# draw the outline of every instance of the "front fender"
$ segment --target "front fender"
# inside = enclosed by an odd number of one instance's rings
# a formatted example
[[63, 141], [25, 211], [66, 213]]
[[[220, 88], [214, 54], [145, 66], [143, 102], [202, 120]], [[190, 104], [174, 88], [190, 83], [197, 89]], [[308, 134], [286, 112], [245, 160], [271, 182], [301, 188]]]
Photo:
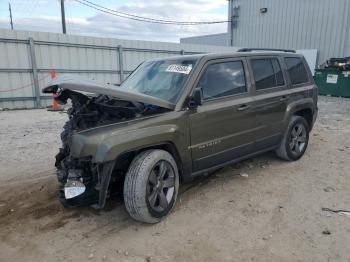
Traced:
[[162, 126], [151, 127], [147, 127], [139, 129], [132, 130], [127, 132], [121, 132], [117, 131], [113, 133], [101, 143], [98, 147], [95, 155], [93, 161], [96, 162], [104, 162], [114, 160], [121, 154], [128, 151], [144, 147], [148, 145], [153, 145], [158, 143], [167, 142], [171, 142], [175, 143], [180, 137], [179, 130], [176, 125], [160, 125]]
[[140, 127], [136, 129], [132, 129], [124, 130], [126, 129], [115, 130], [111, 132], [105, 132], [94, 134], [80, 134], [78, 133], [73, 135], [70, 140], [71, 150], [71, 156], [79, 158], [88, 156], [92, 156], [92, 162], [99, 163], [115, 160], [120, 154], [124, 152], [165, 142], [171, 142], [177, 145], [179, 141], [186, 141], [185, 134], [184, 132], [180, 132], [178, 126], [173, 124], [163, 124], [163, 125], [144, 127]]

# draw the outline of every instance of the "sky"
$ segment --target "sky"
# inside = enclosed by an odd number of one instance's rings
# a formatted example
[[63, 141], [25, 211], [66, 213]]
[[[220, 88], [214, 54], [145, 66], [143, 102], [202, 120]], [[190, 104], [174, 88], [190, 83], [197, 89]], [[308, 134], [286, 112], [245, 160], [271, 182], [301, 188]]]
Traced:
[[[125, 39], [173, 42], [179, 42], [180, 37], [186, 37], [227, 32], [227, 24], [200, 25], [192, 26], [165, 25], [145, 23], [112, 16], [82, 5], [74, 0], [65, 0], [66, 20], [68, 34], [77, 35], [85, 35], [103, 37], [109, 37]], [[105, 6], [112, 9], [136, 15], [158, 19], [181, 21], [218, 21], [227, 20], [227, 0], [173, 0], [171, 1], [163, 0], [90, 0], [91, 2]], [[8, 3], [9, 1], [12, 6], [14, 29], [21, 30], [52, 32], [58, 33], [62, 32], [59, 0], [0, 0], [0, 28], [5, 28], [10, 29]]]

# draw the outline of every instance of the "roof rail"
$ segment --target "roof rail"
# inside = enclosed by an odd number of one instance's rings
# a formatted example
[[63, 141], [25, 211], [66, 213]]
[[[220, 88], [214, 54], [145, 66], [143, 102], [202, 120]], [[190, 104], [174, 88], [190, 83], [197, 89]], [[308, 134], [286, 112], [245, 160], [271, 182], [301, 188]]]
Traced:
[[239, 52], [244, 52], [261, 51], [276, 51], [283, 52], [296, 53], [296, 51], [294, 50], [284, 49], [280, 49], [264, 48], [242, 48], [236, 51]]

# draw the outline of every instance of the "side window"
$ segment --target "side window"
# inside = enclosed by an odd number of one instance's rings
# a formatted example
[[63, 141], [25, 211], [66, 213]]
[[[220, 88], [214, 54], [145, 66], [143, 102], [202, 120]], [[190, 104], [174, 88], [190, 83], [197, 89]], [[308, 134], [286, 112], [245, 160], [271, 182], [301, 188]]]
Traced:
[[284, 80], [282, 71], [278, 60], [274, 58], [272, 59], [257, 59], [251, 60], [251, 64], [253, 72], [256, 88], [256, 90], [261, 90], [280, 86], [284, 85]]
[[301, 58], [295, 57], [291, 58], [285, 58], [285, 61], [287, 68], [291, 81], [292, 85], [295, 85], [309, 82], [307, 71], [303, 62]]
[[200, 79], [199, 84], [203, 91], [203, 99], [205, 100], [238, 94], [242, 93], [247, 92], [245, 76], [243, 65], [242, 61], [235, 61], [231, 62], [228, 62], [212, 64], [208, 66], [205, 72]]
[[276, 82], [277, 86], [281, 86], [285, 84], [284, 81], [282, 70], [279, 62], [277, 59], [271, 59], [273, 66], [275, 74], [276, 80]]

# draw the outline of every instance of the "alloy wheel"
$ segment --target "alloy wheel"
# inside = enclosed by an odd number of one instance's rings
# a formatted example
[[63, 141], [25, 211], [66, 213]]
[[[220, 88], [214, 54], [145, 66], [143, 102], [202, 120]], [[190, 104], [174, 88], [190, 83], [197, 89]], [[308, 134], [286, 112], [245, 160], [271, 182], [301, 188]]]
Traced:
[[305, 149], [307, 138], [307, 133], [306, 129], [304, 125], [300, 123], [297, 123], [293, 128], [291, 132], [289, 143], [289, 147], [292, 153], [296, 155], [300, 155], [303, 151]]
[[166, 211], [169, 207], [173, 198], [175, 191], [175, 174], [171, 164], [164, 160], [161, 160], [154, 166], [149, 176], [147, 188], [147, 200], [152, 210], [156, 212], [162, 212]]

